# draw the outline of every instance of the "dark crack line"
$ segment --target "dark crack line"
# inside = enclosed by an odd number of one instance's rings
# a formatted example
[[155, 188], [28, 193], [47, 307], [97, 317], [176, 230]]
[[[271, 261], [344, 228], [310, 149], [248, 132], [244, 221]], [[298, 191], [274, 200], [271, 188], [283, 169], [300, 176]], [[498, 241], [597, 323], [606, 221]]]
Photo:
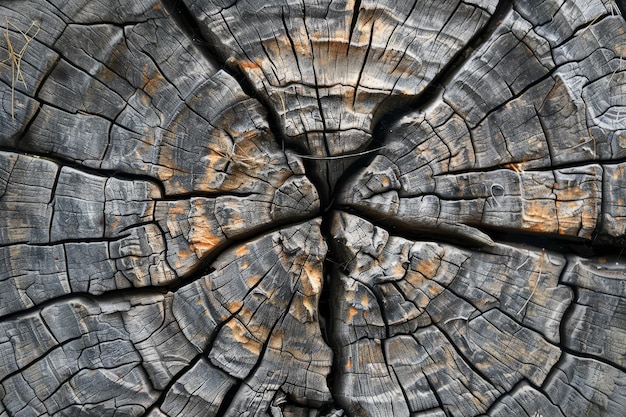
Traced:
[[[56, 58], [50, 65], [47, 72], [42, 75], [36, 89], [33, 91], [32, 96], [25, 94], [28, 97], [39, 103], [41, 99], [38, 99], [39, 94], [43, 86], [50, 77], [50, 76], [63, 57], [58, 53]], [[22, 129], [18, 134], [16, 143], [16, 147], [19, 147], [20, 140], [29, 132], [31, 127], [37, 119], [40, 112], [41, 112], [42, 106], [38, 105], [35, 112], [31, 118], [25, 124]]]
[[[552, 162], [549, 166], [539, 167], [532, 167], [524, 168], [520, 173], [529, 172], [545, 172], [573, 168], [579, 168], [590, 165], [612, 165], [626, 163], [626, 157], [620, 157], [622, 158], [608, 159], [603, 158], [591, 159], [584, 159], [556, 164]], [[481, 167], [479, 170], [475, 168], [465, 169], [453, 170], [440, 174], [433, 175], [433, 178], [449, 176], [450, 175], [477, 174], [481, 174], [498, 171], [515, 171], [507, 166], [525, 162], [521, 161], [512, 161], [504, 164], [491, 166], [492, 167]], [[559, 152], [565, 152], [568, 150], [560, 150]], [[550, 145], [549, 141], [547, 141], [549, 147]], [[525, 161], [527, 163], [533, 161]]]
[[[134, 224], [124, 228], [118, 235], [110, 237], [70, 238], [42, 243], [31, 243], [28, 241], [20, 241], [3, 244], [0, 244], [0, 248], [10, 247], [20, 245], [26, 245], [30, 247], [50, 247], [74, 243], [110, 243], [119, 241], [131, 236], [131, 234], [125, 232], [133, 228], [156, 223], [150, 221]], [[53, 209], [54, 204], [50, 205]]]
[[469, 41], [439, 71], [437, 75], [427, 84], [418, 96], [399, 100], [395, 105], [388, 100], [377, 108], [373, 116], [374, 126], [372, 130], [377, 133], [383, 139], [380, 143], [386, 143], [386, 134], [390, 126], [397, 125], [397, 121], [407, 115], [430, 106], [436, 101], [443, 86], [448, 85], [454, 77], [473, 56], [474, 52], [500, 27], [505, 18], [513, 9], [512, 0], [501, 0], [493, 13], [481, 30], [477, 31]]
[[374, 40], [374, 30], [375, 26], [374, 22], [372, 22], [369, 35], [369, 39], [361, 67], [355, 85], [355, 89], [352, 104], [352, 108], [356, 107], [358, 95], [361, 83], [362, 76], [366, 70], [368, 62], [369, 57], [371, 52], [372, 44]]
[[[240, 380], [236, 380], [236, 382], [226, 393], [218, 410], [215, 415], [221, 417], [225, 416], [234, 400], [236, 395], [240, 390], [244, 383], [244, 381]], [[150, 416], [145, 416], [148, 417]]]
[[99, 294], [94, 294], [83, 292], [78, 292], [65, 294], [43, 301], [36, 305], [25, 309], [0, 316], [0, 323], [12, 321], [19, 321], [23, 318], [33, 314], [38, 313], [47, 307], [75, 300], [86, 300], [97, 303], [119, 303], [120, 300], [125, 300], [133, 296], [142, 295], [150, 296], [155, 295], [165, 295], [170, 291], [165, 287], [157, 287], [151, 286], [149, 287], [137, 287], [112, 290]]
[[306, 218], [302, 218], [298, 220], [293, 219], [289, 220], [273, 221], [269, 224], [260, 226], [235, 237], [227, 238], [226, 241], [218, 245], [207, 255], [198, 261], [194, 267], [190, 271], [183, 275], [179, 275], [179, 279], [175, 283], [171, 283], [163, 287], [173, 292], [190, 283], [199, 280], [214, 271], [212, 265], [221, 255], [238, 246], [253, 240], [259, 239], [286, 228], [309, 222], [312, 219]]
[[390, 365], [387, 359], [386, 350], [383, 343], [381, 347], [381, 352], [383, 356], [384, 361], [387, 368], [390, 372], [390, 377], [393, 375], [392, 381], [394, 379], [403, 396], [407, 409], [411, 410], [411, 402], [400, 379], [397, 374], [395, 369], [393, 365]]
[[[334, 331], [333, 308], [332, 304], [334, 299], [333, 287], [332, 283], [333, 275], [337, 268], [333, 260], [333, 249], [329, 243], [328, 252], [324, 259], [322, 266], [323, 282], [318, 304], [318, 319], [322, 336], [325, 344], [332, 350], [332, 359], [331, 368], [326, 380], [327, 384], [332, 400], [332, 405], [339, 407], [337, 403], [335, 388], [338, 376], [341, 374], [340, 364], [340, 356], [341, 346], [335, 343], [332, 336]], [[332, 241], [331, 225], [332, 221], [330, 211], [324, 214], [322, 218], [321, 229], [321, 233], [327, 243]]]
[[[542, 76], [534, 80], [516, 92], [511, 89], [512, 85], [507, 83], [511, 97], [505, 101], [488, 110], [483, 116], [472, 125], [468, 125], [468, 129], [472, 130], [480, 125], [491, 116], [504, 108], [513, 101], [520, 98], [531, 89], [536, 87], [546, 80], [553, 79], [558, 76], [560, 71], [569, 64], [581, 62], [575, 60], [572, 60], [556, 64], [551, 68], [546, 68], [547, 72]], [[448, 78], [442, 82], [442, 86], [448, 86], [456, 73], [463, 68], [461, 64], [456, 69], [449, 74], [446, 74]], [[501, 61], [511, 51], [520, 44], [525, 45], [522, 39], [516, 39], [518, 43], [502, 53]], [[588, 85], [598, 81], [609, 75], [605, 74], [596, 79], [590, 80], [581, 85], [581, 91], [585, 89]], [[609, 13], [608, 15], [603, 15], [593, 22], [594, 25], [606, 18], [612, 17]], [[570, 38], [574, 39], [580, 34], [576, 33]], [[586, 30], [590, 24], [586, 24], [582, 30]], [[495, 69], [499, 62], [491, 66]], [[541, 117], [538, 110], [537, 117]], [[580, 60], [590, 59], [585, 57]], [[447, 105], [451, 104], [444, 100]], [[516, 82], [513, 79], [512, 83]], [[512, 32], [506, 32], [512, 34]]]
[[[316, 58], [315, 53], [315, 49], [313, 45], [313, 42], [308, 30], [306, 18], [306, 7], [304, 3], [302, 4], [303, 10], [303, 16], [302, 23], [306, 33], [309, 40], [309, 47], [311, 48], [313, 72], [316, 97], [323, 129], [323, 139], [324, 151], [326, 155], [332, 155], [328, 146], [328, 141], [326, 132], [326, 117], [325, 117], [321, 99], [319, 85], [317, 70], [315, 62]], [[328, 188], [331, 189], [332, 188], [330, 183], [328, 183], [328, 178], [326, 178]]]
[[[166, 7], [174, 17], [177, 24], [186, 35], [191, 38], [194, 43], [202, 54], [214, 67], [222, 70], [232, 77], [240, 86], [245, 94], [254, 99], [260, 102], [266, 113], [266, 117], [270, 131], [276, 140], [279, 141], [280, 148], [284, 150], [285, 146], [284, 141], [284, 135], [282, 131], [279, 114], [275, 111], [273, 106], [263, 98], [263, 96], [257, 93], [256, 89], [243, 71], [233, 63], [229, 63], [226, 58], [219, 50], [218, 46], [206, 37], [199, 23], [182, 0], [162, 0]], [[231, 36], [237, 43], [238, 41], [235, 35], [231, 30]], [[230, 32], [230, 27], [224, 22]], [[245, 53], [244, 49], [240, 46], [239, 47]]]
[[[456, 325], [450, 330], [446, 329], [446, 324], [452, 320], [449, 319], [443, 322], [433, 322], [434, 325], [448, 341], [450, 346], [469, 368], [488, 385], [501, 394], [507, 392], [506, 387], [502, 386], [497, 382], [486, 376], [473, 361], [470, 357], [477, 350], [470, 345], [476, 342], [471, 342], [470, 338], [471, 324], [469, 322], [479, 317], [483, 317], [484, 313], [479, 310], [470, 302], [464, 298], [460, 297], [447, 287], [445, 288], [475, 309], [474, 311], [477, 315], [472, 314], [466, 318], [461, 318], [465, 323], [466, 332], [463, 336]], [[457, 338], [461, 342], [466, 345], [467, 352], [465, 354], [454, 340]], [[497, 358], [493, 357], [493, 361], [500, 362]], [[481, 402], [484, 406], [488, 405]], [[470, 393], [471, 391], [468, 387]]]
[[90, 167], [71, 159], [67, 159], [60, 155], [39, 151], [33, 151], [29, 149], [4, 147], [0, 146], [0, 152], [12, 153], [18, 155], [28, 156], [50, 161], [56, 164], [60, 173], [62, 167], [67, 167], [72, 168], [83, 173], [88, 174], [107, 179], [114, 178], [127, 181], [142, 181], [150, 183], [156, 186], [162, 195], [166, 195], [163, 182], [159, 179], [146, 174], [133, 173], [116, 170], [112, 170]]
[[[208, 358], [208, 355], [214, 346], [216, 340], [222, 329], [232, 320], [236, 318], [239, 313], [240, 313], [244, 306], [242, 301], [242, 305], [233, 312], [231, 312], [227, 309], [226, 310], [230, 313], [229, 316], [224, 319], [216, 325], [211, 334], [207, 343], [207, 347], [205, 348], [204, 353]], [[268, 270], [261, 278], [256, 281], [254, 285], [250, 287], [244, 299], [249, 295], [254, 292], [257, 287], [261, 285], [262, 281], [267, 277], [271, 270]], [[258, 259], [254, 259], [253, 263], [258, 261]], [[252, 336], [255, 337], [255, 341], [259, 341], [254, 335]], [[219, 366], [211, 364], [217, 367]]]
[[350, 24], [349, 34], [348, 38], [350, 42], [352, 41], [352, 37], [353, 37], [358, 20], [360, 10], [361, 6], [361, 0], [355, 0], [355, 3], [353, 7], [353, 11]]
[[[521, 378], [506, 394], [509, 398], [513, 398], [513, 395], [521, 390], [525, 384], [536, 390], [549, 402], [551, 402], [547, 396], [547, 395], [542, 389], [527, 378]], [[498, 406], [502, 404], [505, 397], [504, 395], [495, 400], [487, 410], [485, 410], [484, 415], [491, 416]], [[518, 403], [522, 409], [527, 410], [521, 403]], [[538, 415], [532, 416], [529, 413], [528, 417], [535, 417]]]
[[[467, 225], [463, 223], [441, 222], [432, 225], [426, 224], [408, 225], [397, 219], [394, 214], [389, 214], [381, 212], [377, 213], [368, 212], [367, 210], [361, 210], [348, 206], [339, 205], [333, 208], [362, 218], [387, 231], [390, 235], [402, 237], [408, 240], [417, 241], [415, 240], [435, 241], [457, 245], [464, 247], [479, 249], [489, 246], [493, 243], [497, 244], [490, 229], [481, 225]], [[459, 230], [454, 227], [458, 225], [462, 228]], [[481, 233], [472, 234], [472, 231]]]
[[436, 400], [440, 408], [445, 414], [447, 416], [449, 416], [449, 414], [446, 407], [444, 402], [433, 383], [428, 375], [423, 372], [422, 373], [427, 383], [429, 388]]
[[626, 1], [624, 0], [613, 0], [615, 5], [616, 5], [619, 10], [621, 14], [621, 15], [626, 17]]
[[200, 360], [203, 356], [203, 353], [198, 353], [190, 362], [190, 363], [180, 370], [172, 377], [170, 381], [161, 392], [156, 402], [155, 402], [149, 407], [148, 407], [142, 417], [149, 417], [154, 410], [159, 410], [165, 401], [168, 393], [172, 390], [173, 386], [193, 368]]
[[[288, 28], [287, 21], [285, 14], [284, 7], [281, 6], [281, 19], [283, 26], [286, 35], [292, 50], [300, 76], [300, 78], [304, 78], [302, 76], [303, 73], [301, 67], [300, 60], [298, 56], [293, 38]], [[281, 87], [285, 88], [297, 83], [291, 82], [281, 85]], [[311, 88], [315, 88], [314, 84]]]
[[[46, 351], [42, 353], [39, 357], [23, 365], [19, 365], [18, 369], [12, 372], [7, 374], [0, 380], [0, 384], [4, 384], [3, 383], [17, 375], [21, 375], [25, 370], [43, 360], [50, 354], [57, 349], [61, 349], [66, 345], [79, 340], [83, 339], [84, 335], [68, 339], [60, 343], [55, 339], [56, 344]], [[45, 320], [41, 319], [47, 329], [47, 324], [45, 324]], [[52, 336], [53, 334], [51, 331], [50, 333]]]
[[[576, 357], [590, 359], [597, 361], [626, 373], [626, 366], [617, 364], [608, 359], [592, 353], [582, 352], [567, 346], [571, 340], [566, 326], [574, 316], [573, 316], [576, 306], [583, 306], [583, 304], [579, 304], [579, 287], [563, 282], [560, 277], [559, 283], [568, 287], [571, 288], [574, 296], [570, 304], [564, 313], [559, 327], [560, 339], [560, 343], [559, 348], [564, 352]], [[566, 271], [564, 269], [561, 277], [563, 277]]]
[[561, 350], [566, 353], [572, 356], [580, 358], [589, 359], [602, 363], [618, 370], [626, 374], [626, 367], [617, 364], [609, 360], [599, 356], [593, 354], [581, 352], [564, 346], [560, 346]]
[[[173, 202], [184, 201], [196, 198], [216, 199], [222, 197], [232, 197], [245, 199], [256, 196], [263, 197], [263, 195], [255, 192], [239, 192], [236, 190], [224, 191], [226, 192], [217, 191], [213, 192], [209, 191], [193, 191], [182, 193], [171, 193], [166, 195], [162, 198], [158, 198], [150, 200], [156, 203], [161, 202]], [[271, 199], [264, 199], [262, 198], [257, 201], [265, 201], [271, 203]], [[258, 200], [253, 199], [254, 202]]]
[[159, 0], [163, 5], [179, 28], [192, 42], [199, 50], [205, 59], [207, 59], [212, 66], [218, 69], [224, 69], [225, 63], [220, 59], [216, 50], [208, 40], [204, 38], [199, 24], [183, 0]]
[[[566, 372], [568, 367], [566, 355], [569, 355], [565, 352], [562, 352], [561, 356], [557, 362], [553, 367], [548, 374], [541, 387], [541, 390], [553, 405], [555, 405], [562, 412], [565, 417], [569, 415], [563, 411], [560, 404], [554, 402], [551, 397], [547, 392], [546, 387], [550, 384], [554, 382], [552, 381], [558, 379], [557, 373], [559, 372], [565, 375], [567, 382], [571, 382], [569, 376]], [[568, 383], [567, 386], [576, 392], [581, 397], [587, 399], [578, 388], [574, 384]]]

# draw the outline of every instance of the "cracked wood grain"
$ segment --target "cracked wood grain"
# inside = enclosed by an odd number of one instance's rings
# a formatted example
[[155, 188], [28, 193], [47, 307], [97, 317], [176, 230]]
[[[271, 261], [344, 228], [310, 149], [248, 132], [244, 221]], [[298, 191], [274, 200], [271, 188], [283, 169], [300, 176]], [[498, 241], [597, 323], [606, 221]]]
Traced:
[[[190, 11], [198, 17], [207, 39], [215, 41], [216, 47], [224, 60], [241, 69], [260, 94], [264, 96], [278, 114], [282, 130], [288, 143], [296, 144], [315, 156], [337, 155], [363, 149], [371, 139], [373, 117], [378, 107], [386, 100], [400, 96], [404, 99], [420, 94], [440, 71], [486, 23], [497, 4], [493, 1], [481, 1], [473, 4], [456, 1], [445, 2], [437, 6], [429, 3], [414, 3], [380, 4], [368, 1], [331, 2], [317, 5], [294, 1], [278, 2], [258, 8], [252, 3], [232, 4], [226, 7], [220, 2], [186, 1]], [[267, 24], [268, 20], [276, 22], [277, 26]]]
[[151, 417], [222, 416], [319, 417], [420, 416], [621, 417], [626, 409], [625, 235], [626, 231], [626, 96], [624, 92], [626, 29], [622, 3], [611, 0], [465, 0], [390, 2], [327, 0], [319, 2], [279, 1], [145, 0], [134, 2], [71, 0], [0, 1], [0, 163], [0, 416], [142, 416]]

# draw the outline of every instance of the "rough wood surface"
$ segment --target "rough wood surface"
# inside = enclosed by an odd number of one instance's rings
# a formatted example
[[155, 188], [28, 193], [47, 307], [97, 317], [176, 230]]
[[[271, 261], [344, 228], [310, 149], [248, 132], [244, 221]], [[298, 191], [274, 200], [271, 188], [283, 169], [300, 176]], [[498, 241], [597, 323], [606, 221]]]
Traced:
[[613, 0], [472, 0], [418, 1], [322, 0], [318, 1], [116, 0], [0, 0], [0, 417], [88, 416], [453, 417], [623, 417], [626, 413], [626, 11], [625, 2]]

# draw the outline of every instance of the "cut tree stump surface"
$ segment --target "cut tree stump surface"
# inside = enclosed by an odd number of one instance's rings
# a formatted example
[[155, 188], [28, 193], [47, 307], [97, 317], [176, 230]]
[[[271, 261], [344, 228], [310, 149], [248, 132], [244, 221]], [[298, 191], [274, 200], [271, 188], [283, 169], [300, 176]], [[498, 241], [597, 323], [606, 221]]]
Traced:
[[86, 416], [455, 417], [623, 417], [626, 413], [626, 41], [625, 2], [615, 0], [275, 1], [197, 0], [0, 0], [0, 417]]

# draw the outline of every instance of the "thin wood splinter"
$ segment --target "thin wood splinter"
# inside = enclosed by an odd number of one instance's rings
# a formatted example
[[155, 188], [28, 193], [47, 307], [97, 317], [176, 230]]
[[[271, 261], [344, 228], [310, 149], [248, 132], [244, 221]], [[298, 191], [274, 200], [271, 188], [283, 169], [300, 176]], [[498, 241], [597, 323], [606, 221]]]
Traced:
[[516, 315], [519, 315], [526, 307], [530, 301], [534, 294], [538, 286], [539, 282], [541, 278], [545, 255], [545, 248], [543, 248], [539, 267], [538, 275], [535, 284], [531, 293], [525, 302], [522, 306], [518, 311]]
[[354, 157], [358, 157], [377, 152], [381, 150], [385, 149], [386, 146], [382, 146], [377, 148], [361, 152], [342, 155], [330, 156], [315, 156], [309, 155], [297, 154], [295, 155], [303, 159], [316, 160], [336, 160]]
[[[9, 67], [5, 62], [10, 60], [11, 76], [11, 113], [12, 119], [15, 119], [15, 86], [20, 80], [25, 88], [28, 88], [21, 70], [21, 63], [24, 55], [30, 43], [38, 34], [41, 28], [33, 21], [25, 33], [20, 30], [5, 17], [6, 24], [5, 37], [9, 57], [3, 61], [0, 61], [0, 64]], [[25, 42], [19, 52], [16, 52], [9, 35], [9, 26], [21, 34], [24, 38]], [[36, 28], [35, 32], [31, 37], [29, 34], [33, 28]]]

